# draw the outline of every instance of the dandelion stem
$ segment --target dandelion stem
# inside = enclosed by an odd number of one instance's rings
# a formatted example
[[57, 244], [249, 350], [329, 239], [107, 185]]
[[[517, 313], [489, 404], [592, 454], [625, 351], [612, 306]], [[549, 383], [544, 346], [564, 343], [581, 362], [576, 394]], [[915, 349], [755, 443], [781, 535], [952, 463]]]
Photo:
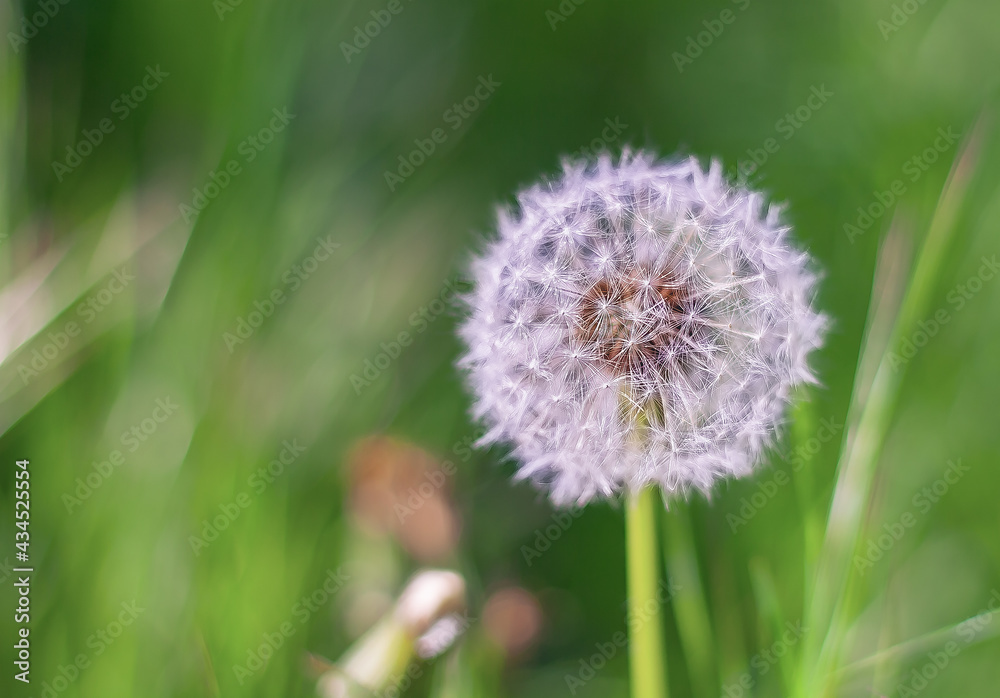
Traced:
[[627, 573], [630, 680], [632, 698], [667, 698], [667, 676], [661, 615], [662, 600], [658, 596], [660, 564], [657, 539], [656, 508], [659, 498], [653, 488], [647, 488], [637, 493], [629, 493], [626, 507]]

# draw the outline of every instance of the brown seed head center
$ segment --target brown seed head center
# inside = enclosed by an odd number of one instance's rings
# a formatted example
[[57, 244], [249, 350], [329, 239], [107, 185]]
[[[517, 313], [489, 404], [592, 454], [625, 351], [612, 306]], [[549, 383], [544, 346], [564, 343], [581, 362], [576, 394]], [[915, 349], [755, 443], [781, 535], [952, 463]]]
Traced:
[[577, 335], [613, 374], [637, 377], [663, 376], [670, 359], [681, 359], [688, 345], [684, 335], [690, 332], [689, 288], [672, 273], [651, 274], [639, 272], [601, 278], [592, 285], [577, 305]]

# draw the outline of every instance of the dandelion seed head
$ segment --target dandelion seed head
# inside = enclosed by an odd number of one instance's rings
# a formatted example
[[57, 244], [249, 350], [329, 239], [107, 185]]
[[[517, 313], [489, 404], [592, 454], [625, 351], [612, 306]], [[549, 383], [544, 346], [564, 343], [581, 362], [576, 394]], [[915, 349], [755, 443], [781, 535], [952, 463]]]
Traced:
[[556, 504], [576, 504], [653, 484], [669, 491], [709, 490], [721, 477], [748, 475], [773, 443], [794, 387], [815, 381], [807, 355], [821, 343], [827, 320], [811, 307], [816, 281], [809, 256], [792, 245], [778, 206], [767, 205], [761, 194], [730, 186], [716, 161], [705, 172], [695, 159], [662, 163], [648, 153], [625, 153], [617, 162], [605, 154], [592, 163], [565, 161], [561, 175], [520, 192], [517, 209], [500, 211], [497, 236], [472, 263], [473, 290], [466, 297], [469, 313], [459, 330], [467, 349], [461, 360], [474, 395], [473, 414], [488, 428], [480, 444], [508, 444], [519, 465], [518, 475], [548, 490]]

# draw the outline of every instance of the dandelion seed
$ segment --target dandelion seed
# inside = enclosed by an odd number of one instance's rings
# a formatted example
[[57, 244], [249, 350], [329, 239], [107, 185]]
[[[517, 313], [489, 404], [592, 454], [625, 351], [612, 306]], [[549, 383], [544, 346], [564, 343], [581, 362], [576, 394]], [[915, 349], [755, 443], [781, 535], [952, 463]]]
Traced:
[[470, 313], [459, 331], [468, 349], [460, 363], [466, 370], [474, 396], [474, 416], [488, 427], [481, 444], [508, 443], [520, 465], [518, 475], [548, 489], [557, 504], [580, 503], [653, 484], [670, 491], [707, 490], [722, 477], [748, 475], [775, 437], [794, 386], [815, 381], [806, 359], [821, 342], [827, 320], [811, 308], [816, 279], [809, 256], [792, 246], [776, 205], [765, 206], [763, 195], [729, 186], [717, 161], [705, 173], [695, 159], [658, 163], [649, 153], [625, 153], [617, 163], [605, 154], [594, 163], [564, 162], [562, 176], [519, 193], [519, 211], [499, 213], [499, 235], [473, 264], [474, 288], [466, 298]]

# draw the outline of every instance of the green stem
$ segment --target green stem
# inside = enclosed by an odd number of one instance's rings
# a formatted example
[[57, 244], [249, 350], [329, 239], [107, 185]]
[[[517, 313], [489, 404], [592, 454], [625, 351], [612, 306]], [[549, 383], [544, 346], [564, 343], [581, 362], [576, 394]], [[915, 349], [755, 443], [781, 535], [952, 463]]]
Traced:
[[667, 677], [661, 614], [661, 608], [665, 599], [659, 595], [659, 557], [656, 522], [656, 507], [660, 504], [655, 488], [648, 488], [638, 493], [629, 493], [626, 505], [627, 568], [630, 681], [632, 698], [668, 698]]

